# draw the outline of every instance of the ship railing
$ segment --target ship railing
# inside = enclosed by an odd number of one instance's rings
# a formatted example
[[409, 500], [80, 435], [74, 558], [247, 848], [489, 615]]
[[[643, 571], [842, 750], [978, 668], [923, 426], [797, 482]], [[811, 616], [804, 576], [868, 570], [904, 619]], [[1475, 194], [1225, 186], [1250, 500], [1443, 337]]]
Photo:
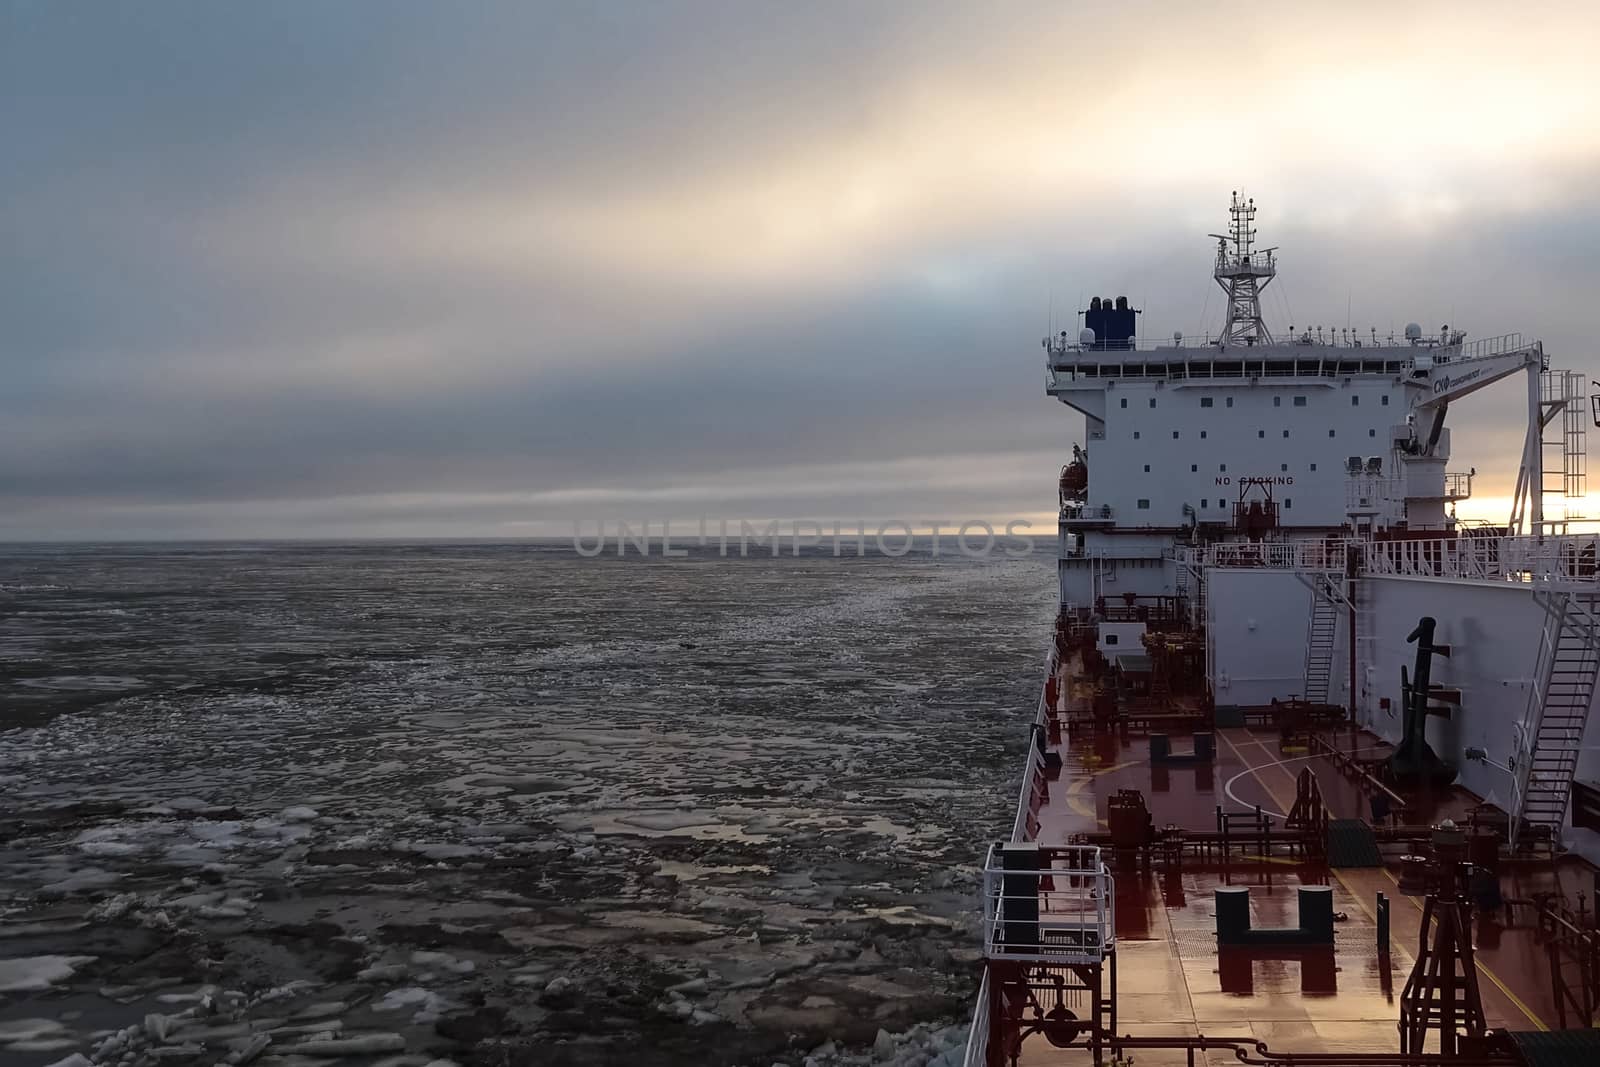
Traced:
[[1206, 560], [1207, 566], [1223, 568], [1256, 568], [1310, 571], [1343, 572], [1346, 561], [1346, 551], [1343, 540], [1302, 540], [1282, 542], [1224, 542], [1208, 546]]
[[[1029, 841], [1033, 836], [1029, 830], [1030, 817], [1034, 815], [1035, 798], [1041, 795], [1040, 786], [1045, 770], [1043, 746], [1049, 719], [1049, 708], [1047, 703], [1048, 685], [1041, 685], [1034, 720], [1030, 727], [1030, 737], [1023, 778], [1010, 840], [1014, 842]], [[1052, 677], [1058, 664], [1053, 648], [1045, 657], [1045, 678]]]
[[1600, 582], [1597, 558], [1600, 554], [1600, 534], [1488, 537], [1478, 536], [1362, 542], [1363, 572], [1374, 575], [1508, 582], [1557, 586], [1592, 586]]
[[988, 959], [1075, 965], [1098, 963], [1115, 948], [1114, 881], [1096, 846], [1013, 846], [991, 848], [985, 862], [983, 897], [983, 930], [985, 954]]
[[[1269, 345], [1231, 344], [1226, 351], [1233, 353], [1266, 351], [1266, 355], [1281, 358], [1307, 358], [1304, 350], [1308, 348], [1336, 349], [1342, 352], [1357, 353], [1416, 351], [1420, 353], [1454, 351], [1457, 346], [1425, 345], [1413, 346], [1402, 340], [1381, 337], [1375, 342], [1369, 337], [1352, 333], [1344, 337], [1335, 335], [1305, 340], [1303, 333], [1286, 333]], [[1084, 343], [1071, 339], [1047, 338], [1046, 351], [1055, 356], [1089, 354], [1112, 357], [1132, 352], [1173, 351], [1199, 355], [1209, 350], [1215, 352], [1223, 339], [1218, 335], [1199, 333], [1175, 339], [1171, 337], [1139, 337], [1115, 341]], [[1271, 349], [1292, 347], [1295, 351], [1276, 352]], [[1503, 350], [1509, 351], [1519, 346], [1513, 345]], [[1484, 341], [1501, 341], [1497, 338]]]
[[[1330, 348], [1355, 352], [1370, 353], [1376, 350], [1403, 350], [1431, 356], [1435, 362], [1473, 359], [1513, 352], [1536, 344], [1537, 340], [1517, 332], [1465, 341], [1441, 344], [1438, 337], [1426, 338], [1420, 344], [1412, 345], [1399, 338], [1362, 336], [1358, 331], [1313, 338], [1308, 345], [1303, 332], [1286, 333], [1278, 340], [1277, 346]], [[1174, 339], [1170, 337], [1139, 337], [1093, 344], [1084, 344], [1071, 339], [1047, 338], [1046, 350], [1053, 356], [1091, 354], [1101, 357], [1130, 352], [1173, 351], [1198, 354], [1219, 345], [1221, 338], [1206, 332]], [[1230, 345], [1230, 351], [1247, 351], [1256, 346]], [[1285, 353], [1282, 358], [1305, 358], [1303, 353]]]
[[1347, 475], [1345, 486], [1345, 500], [1347, 511], [1378, 511], [1388, 504], [1403, 499], [1404, 485], [1401, 479], [1365, 473]]
[[985, 1067], [988, 1063], [988, 1048], [990, 1036], [990, 981], [987, 968], [982, 976], [971, 1020], [963, 1067]]
[[1038, 738], [1038, 730], [1034, 730], [1030, 739], [1029, 748], [1026, 759], [1024, 776], [1012, 829], [1011, 841], [1027, 841], [1030, 837], [1028, 823], [1032, 810], [1031, 801], [1035, 791], [1037, 778], [1043, 773], [1043, 760]]
[[1214, 269], [1214, 277], [1220, 279], [1245, 274], [1257, 277], [1271, 278], [1275, 276], [1276, 264], [1271, 260], [1253, 260], [1249, 257], [1219, 257]]
[[1526, 345], [1520, 332], [1482, 338], [1470, 342], [1458, 342], [1433, 348], [1431, 352], [1435, 363], [1463, 361], [1488, 357], [1517, 351], [1534, 343], [1530, 338]]
[[1068, 504], [1060, 509], [1060, 521], [1075, 522], [1087, 522], [1110, 521], [1114, 515], [1113, 509], [1108, 505]]
[[1206, 566], [1222, 568], [1254, 568], [1335, 573], [1345, 571], [1348, 547], [1354, 546], [1361, 552], [1361, 573], [1372, 576], [1437, 578], [1566, 586], [1592, 586], [1600, 583], [1600, 533], [1529, 536], [1486, 536], [1466, 534], [1400, 539], [1362, 540], [1310, 540], [1283, 542], [1224, 542], [1207, 546], [1205, 558]]
[[[1243, 359], [1256, 363], [1265, 360], [1268, 367], [1291, 361], [1328, 363], [1324, 373], [1336, 374], [1335, 364], [1366, 360], [1399, 361], [1409, 369], [1414, 355], [1455, 356], [1458, 346], [1413, 346], [1380, 338], [1377, 342], [1361, 337], [1308, 339], [1301, 333], [1260, 344], [1233, 342], [1223, 348], [1222, 337], [1210, 335], [1160, 339], [1135, 338], [1117, 342], [1089, 343], [1052, 341], [1045, 349], [1047, 369], [1066, 370], [1083, 363], [1147, 362], [1144, 354], [1169, 355], [1174, 361], [1233, 362]], [[1252, 377], [1262, 373], [1253, 368], [1235, 374]], [[1318, 354], [1325, 349], [1334, 353], [1326, 356]]]
[[1446, 498], [1454, 500], [1471, 498], [1473, 472], [1450, 472], [1445, 475], [1444, 494]]
[[[1082, 365], [1147, 364], [1153, 355], [1155, 363], [1244, 363], [1227, 371], [1209, 366], [1201, 378], [1303, 377], [1334, 377], [1350, 373], [1347, 363], [1374, 360], [1389, 364], [1398, 362], [1398, 371], [1406, 375], [1417, 368], [1416, 358], [1423, 357], [1425, 366], [1465, 363], [1531, 348], [1539, 342], [1516, 332], [1467, 342], [1440, 343], [1436, 337], [1415, 345], [1382, 338], [1376, 340], [1350, 335], [1311, 339], [1304, 334], [1283, 337], [1270, 345], [1232, 344], [1223, 349], [1221, 338], [1209, 335], [1171, 339], [1143, 339], [1091, 344], [1047, 338], [1047, 386], [1061, 386], [1053, 372], [1075, 370]], [[1312, 354], [1331, 349], [1330, 356]]]

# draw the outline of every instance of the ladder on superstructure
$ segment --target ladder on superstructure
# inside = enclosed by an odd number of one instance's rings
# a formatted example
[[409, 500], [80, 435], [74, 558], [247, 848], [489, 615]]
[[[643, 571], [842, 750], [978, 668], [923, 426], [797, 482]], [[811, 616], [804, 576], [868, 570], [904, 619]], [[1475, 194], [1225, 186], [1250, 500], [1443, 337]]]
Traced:
[[1205, 591], [1206, 587], [1202, 549], [1188, 549], [1180, 548], [1175, 555], [1175, 591], [1177, 596], [1185, 600], [1190, 624], [1197, 627], [1205, 625]]
[[1521, 835], [1534, 830], [1555, 849], [1567, 811], [1585, 729], [1600, 670], [1600, 592], [1535, 594], [1547, 613], [1533, 683], [1521, 730], [1516, 802], [1510, 823], [1510, 845], [1517, 848]]
[[1569, 522], [1582, 519], [1586, 492], [1586, 464], [1587, 392], [1585, 376], [1579, 372], [1546, 369], [1540, 373], [1539, 455], [1540, 463], [1538, 490], [1542, 498], [1543, 529], [1529, 531], [1533, 533], [1566, 533]]
[[1568, 371], [1563, 374], [1563, 394], [1566, 401], [1562, 414], [1563, 490], [1563, 519], [1570, 521], [1584, 519], [1587, 490], [1586, 451], [1586, 432], [1590, 414], [1583, 409], [1587, 391], [1586, 377], [1582, 372]]
[[[1330, 696], [1333, 660], [1337, 639], [1340, 610], [1350, 610], [1351, 603], [1343, 588], [1345, 577], [1343, 562], [1324, 555], [1314, 555], [1309, 558], [1310, 568], [1296, 572], [1301, 582], [1309, 587], [1311, 594], [1311, 611], [1308, 623], [1302, 697], [1307, 703], [1327, 704]], [[1337, 561], [1339, 569], [1332, 569]]]
[[1326, 575], [1315, 573], [1312, 577], [1312, 609], [1308, 627], [1305, 672], [1302, 697], [1309, 704], [1327, 704], [1330, 689], [1334, 651], [1338, 627], [1338, 591], [1328, 588], [1330, 581]]

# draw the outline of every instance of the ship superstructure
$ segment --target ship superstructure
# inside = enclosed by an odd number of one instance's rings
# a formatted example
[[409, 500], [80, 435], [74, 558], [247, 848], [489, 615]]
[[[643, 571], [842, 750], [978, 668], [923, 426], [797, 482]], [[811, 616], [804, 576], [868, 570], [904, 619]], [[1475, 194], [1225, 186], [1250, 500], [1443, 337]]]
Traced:
[[1085, 416], [1088, 469], [1082, 488], [1063, 489], [1060, 536], [1062, 603], [1087, 606], [1104, 593], [1173, 593], [1170, 569], [1154, 565], [1179, 544], [1352, 533], [1392, 536], [1453, 531], [1451, 504], [1470, 496], [1473, 471], [1449, 472], [1450, 434], [1444, 420], [1452, 402], [1518, 373], [1523, 374], [1532, 434], [1518, 465], [1518, 506], [1510, 530], [1539, 534], [1579, 516], [1585, 490], [1583, 464], [1585, 405], [1583, 376], [1551, 371], [1539, 342], [1514, 334], [1470, 341], [1447, 325], [1433, 335], [1410, 323], [1401, 338], [1289, 326], [1286, 339], [1276, 341], [1261, 319], [1259, 292], [1276, 274], [1275, 249], [1252, 251], [1254, 203], [1234, 196], [1229, 234], [1220, 238], [1214, 275], [1228, 295], [1225, 321], [1215, 338], [1144, 342], [1132, 332], [1134, 316], [1107, 332], [1096, 297], [1075, 340], [1065, 332], [1044, 341], [1049, 369], [1048, 392]]
[[[1584, 374], [1553, 369], [1540, 341], [1516, 334], [1472, 340], [1460, 329], [1407, 326], [1401, 335], [1266, 324], [1260, 296], [1279, 271], [1277, 248], [1257, 248], [1254, 202], [1235, 193], [1212, 270], [1224, 296], [1222, 328], [1202, 338], [1141, 339], [1140, 312], [1126, 296], [1091, 298], [1077, 330], [1045, 338], [1049, 393], [1085, 417], [1084, 442], [1062, 473], [1058, 565], [1061, 604], [1011, 836], [990, 851], [984, 880], [985, 977], [967, 1062], [1005, 1064], [1127, 1057], [1194, 1064], [1197, 1054], [1255, 1063], [1424, 1064], [1462, 1057], [1506, 1066], [1537, 1061], [1536, 1032], [1600, 1022], [1600, 928], [1592, 909], [1600, 847], [1600, 737], [1589, 730], [1600, 665], [1600, 538], [1580, 531], [1590, 404]], [[1452, 471], [1448, 413], [1455, 400], [1497, 384], [1527, 414], [1523, 446], [1501, 474], [1517, 482], [1505, 524], [1458, 522], [1453, 505], [1471, 494], [1475, 470]]]

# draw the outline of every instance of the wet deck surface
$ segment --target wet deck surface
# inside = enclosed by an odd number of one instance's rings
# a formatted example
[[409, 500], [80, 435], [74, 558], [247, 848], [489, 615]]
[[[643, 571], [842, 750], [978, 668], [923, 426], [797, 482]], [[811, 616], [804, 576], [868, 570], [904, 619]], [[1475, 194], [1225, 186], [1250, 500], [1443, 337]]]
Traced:
[[[1265, 1041], [1276, 1051], [1397, 1051], [1399, 1000], [1419, 944], [1422, 898], [1400, 893], [1396, 868], [1330, 869], [1288, 858], [1199, 862], [1190, 855], [1179, 874], [1127, 866], [1115, 871], [1119, 1034], [1246, 1036]], [[1064, 845], [1072, 834], [1104, 828], [1108, 799], [1119, 789], [1140, 789], [1156, 825], [1213, 830], [1217, 805], [1236, 812], [1255, 805], [1279, 817], [1292, 807], [1296, 777], [1307, 765], [1315, 771], [1332, 818], [1368, 817], [1367, 800], [1326, 758], [1282, 753], [1276, 733], [1252, 727], [1215, 730], [1217, 754], [1214, 764], [1151, 768], [1146, 736], [1064, 736], [1050, 746], [1062, 755], [1063, 769], [1039, 815], [1041, 842]], [[1522, 1030], [1554, 1028], [1557, 1017], [1545, 951], [1537, 942], [1530, 909], [1518, 909], [1515, 926], [1503, 926], [1504, 912], [1473, 922], [1482, 997], [1488, 1026]], [[1331, 952], [1235, 950], [1219, 959], [1215, 938], [1213, 890], [1220, 885], [1251, 885], [1252, 927], [1297, 926], [1297, 887], [1302, 884], [1331, 884], [1340, 920]], [[1592, 892], [1593, 869], [1580, 860], [1509, 863], [1501, 887], [1510, 899], [1560, 887], [1574, 905], [1580, 892]], [[1406, 822], [1428, 822], [1464, 812], [1476, 799], [1459, 789], [1410, 799]], [[1022, 1064], [1088, 1062], [1083, 1049], [1058, 1050], [1035, 1036], [1024, 1044]], [[1391, 898], [1391, 953], [1385, 958], [1377, 949], [1375, 903], [1379, 891]], [[1186, 1063], [1182, 1050], [1135, 1050], [1140, 1065]], [[1345, 749], [1379, 744], [1346, 732], [1340, 742]], [[1237, 1063], [1231, 1051], [1204, 1053], [1211, 1063]], [[1187, 750], [1188, 738], [1173, 736], [1173, 749]]]

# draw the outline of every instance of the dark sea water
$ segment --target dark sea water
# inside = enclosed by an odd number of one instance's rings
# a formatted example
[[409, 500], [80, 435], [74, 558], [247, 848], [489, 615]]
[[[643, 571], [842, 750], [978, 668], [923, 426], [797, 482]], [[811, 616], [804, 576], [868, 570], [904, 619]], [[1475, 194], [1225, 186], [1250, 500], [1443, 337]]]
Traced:
[[254, 1063], [296, 1063], [296, 1043], [333, 1041], [349, 1063], [469, 1064], [837, 1062], [865, 1050], [881, 1029], [896, 1037], [900, 1063], [948, 1062], [975, 983], [974, 872], [986, 842], [1006, 832], [1054, 603], [1050, 557], [972, 559], [922, 547], [908, 556], [580, 557], [567, 545], [385, 544], [0, 547], [0, 1062], [45, 1065], [77, 1050], [107, 1063], [210, 1063], [271, 1038]]

